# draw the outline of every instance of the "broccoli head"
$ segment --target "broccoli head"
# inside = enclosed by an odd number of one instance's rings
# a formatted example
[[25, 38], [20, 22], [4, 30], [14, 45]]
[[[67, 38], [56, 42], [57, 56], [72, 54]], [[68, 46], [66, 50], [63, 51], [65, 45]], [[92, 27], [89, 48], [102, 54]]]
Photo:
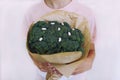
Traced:
[[84, 41], [84, 37], [80, 30], [75, 28], [73, 30], [67, 22], [60, 23], [56, 21], [39, 21], [35, 23], [30, 29], [28, 33], [27, 44], [28, 48], [32, 53], [43, 54], [53, 54], [61, 52], [67, 52], [78, 51], [82, 51], [82, 52], [84, 51], [83, 46]]

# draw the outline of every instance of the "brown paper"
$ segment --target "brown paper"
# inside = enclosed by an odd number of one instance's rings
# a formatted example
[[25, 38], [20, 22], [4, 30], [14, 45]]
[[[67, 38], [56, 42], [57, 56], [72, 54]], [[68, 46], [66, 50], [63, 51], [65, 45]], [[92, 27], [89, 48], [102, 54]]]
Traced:
[[[29, 52], [32, 58], [35, 62], [36, 64], [40, 62], [49, 62], [61, 73], [65, 76], [69, 77], [74, 71], [78, 66], [79, 65], [80, 65], [87, 56], [90, 48], [90, 43], [91, 41], [90, 36], [90, 32], [88, 26], [89, 28], [87, 20], [84, 18], [86, 17], [84, 17], [72, 12], [69, 12], [61, 10], [57, 10], [52, 12], [51, 12], [47, 14], [46, 14], [39, 19], [41, 21], [57, 21], [63, 23], [61, 22], [66, 22], [73, 28], [78, 28], [80, 31], [81, 29], [82, 35], [83, 33], [85, 40], [83, 48], [84, 46], [84, 53], [78, 52], [80, 51], [76, 52], [71, 52], [59, 53], [51, 55], [44, 55], [34, 54], [30, 52]], [[66, 64], [67, 63], [69, 64]]]
[[38, 61], [43, 62], [41, 63], [47, 62], [55, 64], [65, 64], [70, 63], [81, 58], [82, 56], [82, 52], [80, 51], [76, 52], [66, 52], [60, 53], [49, 55], [41, 55], [29, 52], [31, 56], [35, 56], [33, 57]]

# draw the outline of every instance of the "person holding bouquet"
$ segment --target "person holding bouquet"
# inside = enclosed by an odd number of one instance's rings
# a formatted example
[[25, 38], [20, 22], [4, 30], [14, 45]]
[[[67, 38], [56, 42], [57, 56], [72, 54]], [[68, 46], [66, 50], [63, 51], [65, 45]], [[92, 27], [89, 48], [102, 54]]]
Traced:
[[[30, 8], [25, 17], [25, 28], [24, 26], [25, 37], [27, 37], [27, 33], [29, 28], [28, 26], [29, 26], [34, 22], [38, 21], [41, 16], [52, 11], [57, 10], [62, 10], [72, 12], [74, 12], [85, 17], [87, 19], [89, 26], [91, 38], [90, 48], [87, 58], [85, 59], [84, 60], [75, 70], [72, 74], [73, 75], [71, 79], [72, 80], [85, 80], [85, 77], [86, 71], [90, 70], [92, 67], [95, 56], [95, 45], [96, 29], [95, 20], [93, 12], [87, 7], [81, 4], [76, 0], [43, 0], [38, 4], [37, 4]], [[57, 73], [58, 75], [62, 75], [58, 70], [49, 63], [41, 63], [37, 64], [40, 70], [44, 72], [46, 72], [50, 71], [54, 73]]]

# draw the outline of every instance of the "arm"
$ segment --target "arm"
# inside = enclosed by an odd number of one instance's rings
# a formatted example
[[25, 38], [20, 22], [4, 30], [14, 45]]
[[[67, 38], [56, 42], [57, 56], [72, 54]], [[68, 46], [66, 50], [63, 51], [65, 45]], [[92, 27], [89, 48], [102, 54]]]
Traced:
[[94, 28], [91, 28], [91, 32], [92, 30], [91, 35], [92, 35], [91, 39], [92, 39], [90, 48], [87, 58], [85, 59], [84, 60], [78, 67], [79, 68], [75, 68], [77, 69], [73, 72], [73, 75], [79, 74], [86, 71], [90, 70], [92, 67], [95, 56], [95, 48], [96, 34], [96, 29], [95, 18], [92, 18], [91, 23], [93, 25], [90, 25]]
[[86, 71], [90, 70], [92, 67], [93, 62], [95, 57], [95, 50], [94, 43], [91, 43], [91, 45], [89, 53], [87, 57], [78, 67], [79, 68], [75, 68], [77, 69], [73, 72], [73, 75], [79, 74]]

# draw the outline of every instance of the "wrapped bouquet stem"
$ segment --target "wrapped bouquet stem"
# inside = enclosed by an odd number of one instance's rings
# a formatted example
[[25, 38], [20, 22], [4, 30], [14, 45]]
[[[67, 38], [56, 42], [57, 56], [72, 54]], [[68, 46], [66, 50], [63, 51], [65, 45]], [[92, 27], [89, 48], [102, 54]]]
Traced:
[[[61, 10], [56, 10], [46, 14], [39, 18], [39, 20], [31, 25], [28, 33], [27, 40], [27, 48], [30, 55], [36, 65], [40, 62], [43, 63], [47, 62], [51, 64], [53, 66], [63, 75], [67, 77], [69, 77], [74, 71], [82, 62], [87, 56], [90, 48], [90, 43], [91, 41], [89, 28], [87, 20], [84, 17], [72, 12], [69, 12]], [[46, 80], [58, 80], [61, 76], [57, 74], [52, 74], [48, 72], [47, 77], [46, 75]]]

